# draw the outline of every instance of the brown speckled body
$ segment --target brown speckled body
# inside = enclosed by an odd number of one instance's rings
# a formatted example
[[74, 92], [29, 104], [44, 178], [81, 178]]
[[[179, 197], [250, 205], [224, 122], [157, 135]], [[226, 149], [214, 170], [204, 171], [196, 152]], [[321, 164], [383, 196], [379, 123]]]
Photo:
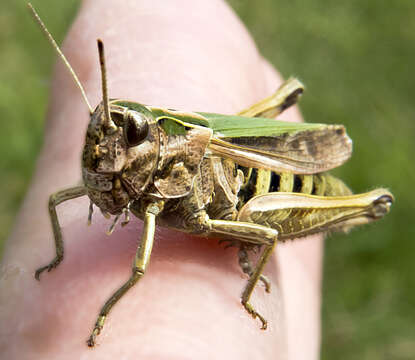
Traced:
[[[126, 292], [143, 277], [150, 260], [155, 234], [156, 223], [183, 231], [208, 236], [218, 236], [239, 247], [238, 258], [242, 270], [249, 278], [241, 296], [241, 304], [251, 316], [260, 320], [262, 329], [267, 329], [267, 321], [249, 302], [258, 280], [264, 284], [266, 291], [270, 292], [270, 283], [262, 273], [278, 241], [322, 231], [347, 228], [381, 218], [388, 212], [393, 200], [392, 194], [383, 188], [365, 194], [353, 195], [341, 181], [321, 173], [344, 163], [351, 154], [351, 141], [342, 125], [278, 123], [271, 119], [296, 102], [304, 87], [297, 79], [289, 79], [272, 95], [234, 116], [210, 113], [194, 113], [146, 106], [126, 100], [109, 100], [103, 42], [98, 40], [103, 100], [93, 111], [83, 88], [65, 57], [31, 5], [32, 14], [72, 74], [90, 110], [90, 121], [87, 131], [82, 160], [83, 186], [76, 186], [53, 193], [49, 199], [49, 211], [55, 242], [56, 256], [50, 263], [36, 270], [35, 278], [39, 280], [41, 272], [55, 269], [64, 258], [64, 245], [56, 207], [63, 202], [86, 195], [90, 198], [88, 224], [92, 221], [93, 205], [97, 206], [103, 213], [116, 215], [108, 233], [113, 231], [121, 214], [125, 215], [124, 225], [128, 223], [130, 211], [144, 221], [140, 244], [137, 249], [129, 279], [110, 296], [102, 308], [87, 342], [88, 346], [93, 347], [111, 309]], [[253, 247], [262, 247], [260, 256], [254, 267], [247, 254]]]
[[[350, 195], [352, 193], [343, 182], [325, 173], [310, 175], [297, 175], [290, 173], [277, 173], [269, 170], [240, 167], [231, 160], [209, 154], [208, 147], [213, 134], [211, 129], [195, 125], [182, 127], [178, 133], [172, 133], [164, 122], [170, 118], [161, 116], [155, 117], [150, 108], [134, 103], [134, 109], [127, 107], [133, 103], [120, 100], [112, 100], [110, 104], [111, 116], [115, 125], [113, 129], [104, 129], [102, 124], [103, 114], [103, 105], [99, 105], [93, 114], [87, 132], [83, 156], [83, 177], [89, 199], [104, 212], [117, 215], [127, 210], [143, 220], [147, 205], [156, 201], [163, 203], [163, 210], [157, 215], [157, 224], [186, 232], [208, 236], [212, 234], [207, 223], [209, 219], [252, 222], [277, 229], [280, 233], [280, 240], [297, 237], [309, 233], [325, 230], [319, 227], [313, 227], [313, 222], [327, 223], [324, 213], [311, 210], [280, 209], [276, 207], [264, 221], [261, 212], [245, 218], [240, 214], [240, 209], [250, 207], [252, 200], [261, 195], [276, 193], [300, 193], [306, 195], [329, 197]], [[131, 116], [140, 117], [148, 126], [146, 137], [136, 146], [128, 146], [125, 139], [125, 125]], [[262, 138], [266, 146], [273, 146], [268, 138]], [[274, 143], [282, 142], [285, 137], [273, 139]], [[238, 138], [239, 142], [251, 147], [244, 142], [247, 138]], [[231, 235], [227, 234], [226, 239], [233, 239]], [[276, 149], [284, 150], [282, 145]], [[290, 221], [299, 217], [299, 221]], [[325, 139], [323, 131], [320, 136]]]

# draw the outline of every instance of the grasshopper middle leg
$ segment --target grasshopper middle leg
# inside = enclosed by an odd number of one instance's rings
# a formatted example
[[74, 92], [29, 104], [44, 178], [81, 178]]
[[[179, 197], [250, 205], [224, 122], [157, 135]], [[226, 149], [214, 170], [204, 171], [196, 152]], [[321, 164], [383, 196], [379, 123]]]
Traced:
[[[249, 249], [242, 243], [240, 246], [238, 253], [238, 258], [239, 264], [243, 272], [249, 276], [250, 276], [254, 273], [254, 269], [252, 264], [249, 258], [248, 251]], [[269, 280], [265, 275], [261, 274], [259, 279], [263, 284], [265, 287], [265, 291], [269, 293], [270, 293], [271, 289], [271, 284]]]
[[58, 266], [63, 259], [64, 251], [62, 235], [60, 226], [56, 210], [56, 207], [63, 202], [86, 195], [88, 190], [83, 186], [78, 186], [53, 193], [49, 198], [49, 212], [52, 225], [55, 243], [56, 251], [56, 257], [47, 265], [40, 268], [36, 270], [35, 277], [38, 280], [40, 280], [40, 274], [45, 270], [50, 271]]
[[239, 238], [243, 241], [264, 246], [264, 249], [257, 264], [251, 273], [248, 281], [243, 291], [241, 301], [246, 310], [251, 314], [254, 319], [258, 317], [262, 324], [261, 329], [267, 329], [267, 320], [255, 310], [249, 301], [253, 291], [257, 283], [261, 278], [262, 272], [265, 265], [268, 261], [277, 243], [278, 230], [273, 229], [265, 226], [252, 223], [234, 221], [218, 220], [208, 220], [208, 223], [212, 232]]

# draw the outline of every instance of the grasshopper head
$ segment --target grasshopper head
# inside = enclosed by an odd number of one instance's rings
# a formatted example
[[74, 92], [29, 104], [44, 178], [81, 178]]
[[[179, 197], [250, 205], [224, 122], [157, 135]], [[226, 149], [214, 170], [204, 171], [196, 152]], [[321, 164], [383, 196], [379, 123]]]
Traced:
[[159, 137], [157, 125], [151, 112], [144, 106], [135, 103], [118, 100], [109, 101], [106, 76], [106, 71], [103, 42], [98, 39], [98, 46], [101, 72], [103, 100], [91, 114], [90, 121], [87, 131], [82, 160], [82, 172], [84, 183], [88, 190], [88, 195], [93, 203], [99, 207], [101, 211], [112, 214], [118, 214], [128, 207], [131, 201], [139, 198], [150, 181], [157, 164], [159, 149]]
[[83, 153], [83, 179], [88, 191], [89, 198], [103, 211], [118, 215], [128, 205], [130, 201], [139, 198], [150, 181], [157, 164], [159, 148], [159, 138], [157, 126], [151, 112], [141, 105], [136, 104], [134, 109], [130, 108], [125, 102], [115, 100], [109, 102], [109, 110], [110, 118], [106, 118], [105, 103], [99, 104], [93, 113], [88, 128]]

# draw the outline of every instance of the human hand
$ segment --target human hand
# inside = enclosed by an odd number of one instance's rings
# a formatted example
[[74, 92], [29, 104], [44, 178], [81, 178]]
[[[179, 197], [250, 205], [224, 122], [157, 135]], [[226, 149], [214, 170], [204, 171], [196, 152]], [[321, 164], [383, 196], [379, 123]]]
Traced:
[[[260, 286], [254, 291], [253, 302], [269, 321], [268, 331], [260, 331], [260, 323], [249, 316], [240, 304], [239, 296], [246, 280], [239, 269], [235, 249], [224, 250], [214, 239], [207, 240], [164, 229], [157, 232], [150, 267], [143, 278], [113, 309], [94, 350], [87, 349], [85, 342], [94, 324], [101, 305], [130, 275], [131, 264], [141, 231], [141, 221], [133, 220], [125, 229], [117, 229], [109, 239], [104, 231], [110, 224], [98, 214], [91, 227], [85, 228], [89, 202], [85, 199], [69, 201], [58, 208], [65, 244], [65, 258], [58, 268], [42, 275], [40, 284], [33, 279], [34, 270], [53, 259], [53, 240], [46, 207], [48, 194], [75, 184], [80, 180], [80, 158], [88, 117], [87, 108], [66, 69], [58, 59], [53, 84], [44, 144], [33, 182], [5, 250], [1, 272], [0, 295], [0, 352], [6, 360], [46, 358], [56, 359], [99, 358], [153, 358], [241, 359], [268, 358], [312, 359], [318, 358], [321, 248], [321, 240], [316, 238], [277, 246], [276, 255], [265, 270], [272, 283], [271, 295]], [[97, 104], [102, 99], [96, 40], [102, 38], [106, 46], [109, 94], [113, 98], [126, 98], [143, 103], [172, 108], [233, 114], [268, 95], [281, 83], [280, 78], [258, 53], [250, 36], [222, 0], [184, 0], [119, 2], [86, 0], [62, 48], [85, 87], [91, 104]], [[281, 118], [300, 121], [299, 113], [295, 109], [287, 111]]]

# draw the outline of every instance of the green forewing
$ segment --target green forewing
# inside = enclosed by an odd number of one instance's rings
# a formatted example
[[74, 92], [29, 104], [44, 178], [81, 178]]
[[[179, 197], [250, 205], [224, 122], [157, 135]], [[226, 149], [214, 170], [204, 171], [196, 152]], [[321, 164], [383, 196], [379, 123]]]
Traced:
[[[194, 125], [210, 128], [213, 132], [209, 147], [212, 154], [233, 159], [237, 163], [243, 166], [269, 169], [278, 172], [287, 171], [302, 174], [309, 174], [326, 171], [342, 164], [351, 156], [351, 141], [342, 125], [331, 125], [307, 123], [295, 123], [280, 121], [272, 119], [198, 112], [187, 112], [161, 108], [146, 106], [146, 111], [150, 111], [168, 135], [182, 135], [185, 128]], [[137, 111], [142, 105], [119, 101], [120, 105], [124, 104]]]
[[204, 124], [199, 124], [201, 125], [209, 127], [220, 137], [240, 137], [251, 136], [255, 137], [268, 136], [280, 136], [285, 134], [290, 135], [300, 131], [311, 130], [325, 127], [328, 125], [309, 123], [296, 123], [264, 118], [254, 118], [231, 115], [225, 115], [209, 113], [198, 113], [207, 119]]
[[211, 128], [216, 137], [241, 137], [250, 136], [254, 137], [267, 136], [280, 136], [285, 134], [289, 135], [307, 130], [322, 129], [328, 126], [324, 124], [304, 123], [296, 123], [264, 118], [255, 118], [232, 115], [227, 115], [211, 113], [197, 112], [199, 113], [183, 112], [174, 110], [151, 107], [149, 108], [156, 117], [173, 117], [187, 123]]

